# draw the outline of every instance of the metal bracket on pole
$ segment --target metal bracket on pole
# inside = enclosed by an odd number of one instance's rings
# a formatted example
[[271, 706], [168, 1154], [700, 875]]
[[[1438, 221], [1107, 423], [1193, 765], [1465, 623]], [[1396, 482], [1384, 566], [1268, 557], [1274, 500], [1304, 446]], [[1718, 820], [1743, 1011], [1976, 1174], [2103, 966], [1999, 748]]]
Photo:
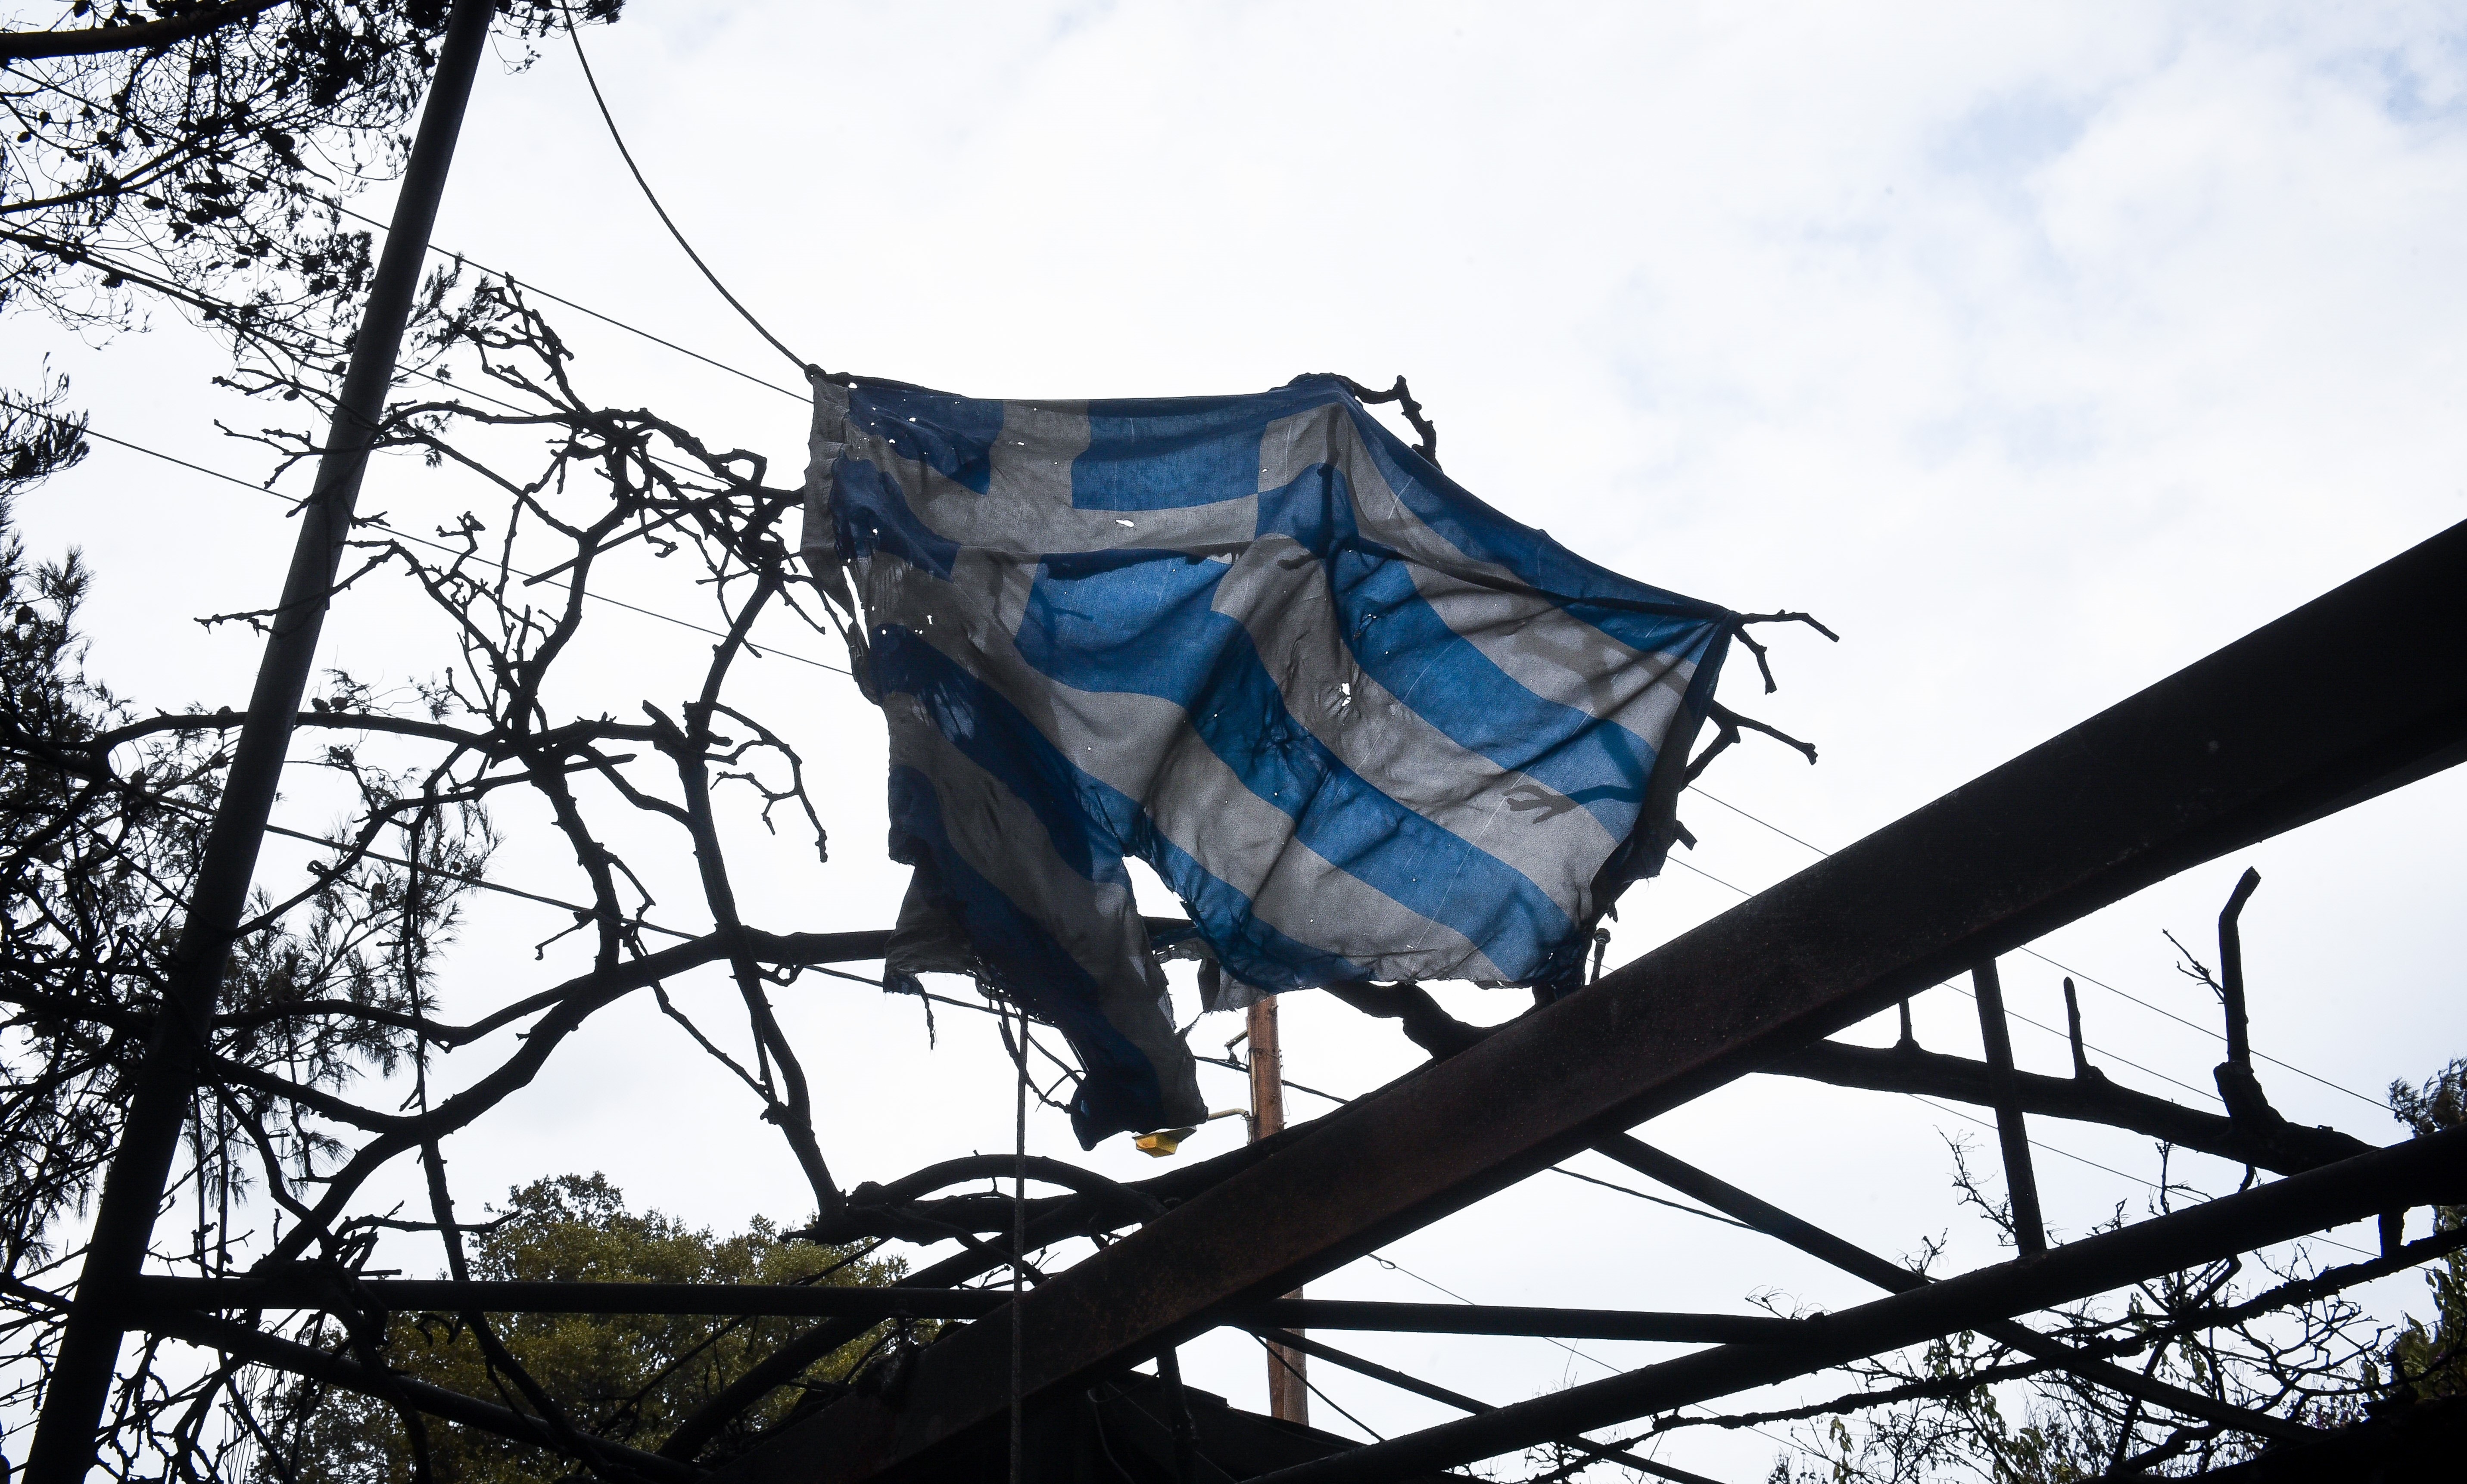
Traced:
[[312, 489], [221, 798], [197, 872], [186, 921], [166, 974], [165, 993], [132, 1092], [122, 1138], [105, 1178], [74, 1301], [50, 1376], [25, 1474], [26, 1484], [79, 1484], [92, 1466], [130, 1297], [145, 1258], [194, 1087], [196, 1059], [208, 1041], [232, 941], [241, 916], [355, 507], [360, 483], [382, 416], [438, 208], [493, 11], [495, 0], [457, 0]]

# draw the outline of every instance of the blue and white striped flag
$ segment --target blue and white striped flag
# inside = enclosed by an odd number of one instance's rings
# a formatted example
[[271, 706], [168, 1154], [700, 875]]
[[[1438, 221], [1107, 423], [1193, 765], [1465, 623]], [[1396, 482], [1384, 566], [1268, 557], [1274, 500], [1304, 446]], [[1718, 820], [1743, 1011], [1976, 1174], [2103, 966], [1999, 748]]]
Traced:
[[845, 563], [862, 611], [861, 679], [889, 719], [893, 857], [916, 866], [889, 967], [973, 973], [1065, 1032], [1087, 1069], [1072, 1112], [1081, 1140], [1196, 1120], [1205, 1113], [1123, 861], [1143, 859], [1181, 896], [1205, 949], [1217, 1003], [1349, 979], [1574, 985], [1596, 919], [1628, 882], [1658, 871], [1673, 833], [1672, 803], [1738, 614], [1621, 578], [1489, 508], [1383, 428], [1334, 376], [1309, 376], [1260, 395], [1076, 402], [990, 402], [876, 381], [819, 385], [805, 545], [828, 587]]

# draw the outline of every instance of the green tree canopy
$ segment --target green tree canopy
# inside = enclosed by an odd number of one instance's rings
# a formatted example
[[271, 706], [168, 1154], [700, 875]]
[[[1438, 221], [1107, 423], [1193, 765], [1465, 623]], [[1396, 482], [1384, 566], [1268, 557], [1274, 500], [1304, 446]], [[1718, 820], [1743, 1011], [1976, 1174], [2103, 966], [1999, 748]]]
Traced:
[[[2390, 1360], [2395, 1375], [2422, 1398], [2467, 1396], [2467, 1254], [2451, 1253], [2426, 1275], [2433, 1305], [2432, 1329], [2412, 1317], [2394, 1343]], [[2390, 1087], [2390, 1101], [2400, 1120], [2421, 1135], [2467, 1125], [2467, 1059], [2460, 1058], [2417, 1089], [2399, 1081]], [[2436, 1207], [2436, 1220], [2440, 1229], [2455, 1230], [2467, 1216], [2467, 1206]]]
[[[895, 1281], [906, 1266], [896, 1258], [862, 1259], [855, 1249], [782, 1242], [776, 1225], [758, 1216], [745, 1232], [722, 1237], [658, 1211], [631, 1212], [620, 1189], [597, 1173], [543, 1179], [515, 1190], [492, 1221], [466, 1233], [472, 1279], [743, 1284], [883, 1285]], [[584, 1430], [654, 1450], [678, 1422], [814, 1320], [784, 1317], [724, 1320], [681, 1315], [490, 1315], [495, 1335], [530, 1376]], [[410, 1442], [395, 1410], [377, 1400], [287, 1380], [266, 1400], [272, 1446], [260, 1452], [256, 1476], [287, 1484], [373, 1484], [413, 1478]], [[495, 1398], [502, 1390], [477, 1338], [457, 1315], [396, 1315], [385, 1354], [401, 1372], [466, 1394]], [[571, 1461], [503, 1439], [432, 1424], [429, 1441], [436, 1478], [484, 1484], [559, 1478], [573, 1472]], [[816, 1388], [845, 1378], [881, 1338], [878, 1329], [847, 1344], [739, 1419], [723, 1448], [785, 1416]]]

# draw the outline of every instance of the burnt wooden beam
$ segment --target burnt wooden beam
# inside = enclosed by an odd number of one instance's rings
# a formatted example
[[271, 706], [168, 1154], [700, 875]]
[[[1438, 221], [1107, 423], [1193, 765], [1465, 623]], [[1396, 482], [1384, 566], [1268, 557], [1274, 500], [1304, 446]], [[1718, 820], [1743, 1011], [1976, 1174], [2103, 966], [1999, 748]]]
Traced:
[[1983, 960], [1972, 973], [1985, 1055], [1990, 1068], [1998, 1135], [2008, 1191], [2009, 1213], [2017, 1245], [2024, 1257], [2035, 1256], [2046, 1251], [2047, 1240], [2026, 1133], [2026, 1115], [2013, 1088], [2015, 1070], [2000, 979], [1993, 958]]
[[[306, 1267], [295, 1271], [224, 1278], [148, 1274], [136, 1281], [136, 1305], [156, 1312], [327, 1310], [331, 1312], [636, 1315], [836, 1317], [878, 1321], [898, 1318], [974, 1320], [992, 1315], [1010, 1299], [1007, 1290], [905, 1287], [507, 1280], [457, 1281], [359, 1278]], [[1220, 1315], [1221, 1322], [1256, 1326], [1712, 1343], [1792, 1338], [1804, 1327], [1799, 1321], [1763, 1315], [1279, 1298]]]
[[[1196, 1333], [1213, 1313], [1272, 1297], [1526, 1178], [1579, 1150], [1808, 1046], [1955, 974], [2180, 871], [2456, 763], [2467, 750], [2467, 527], [2455, 528], [1927, 805], [1582, 990], [1319, 1122], [1305, 1135], [1026, 1295], [1018, 1384], [1031, 1398], [1070, 1386]], [[869, 1396], [840, 1400], [729, 1467], [728, 1478], [818, 1484], [930, 1470], [937, 1450], [1004, 1414], [1014, 1382], [1008, 1335], [985, 1326], [957, 1334], [921, 1353], [898, 1405]], [[1935, 1315], [1951, 1283], [1885, 1301]], [[2046, 1269], [2085, 1243], [2037, 1260]]]
[[825, 1285], [754, 1285], [512, 1280], [465, 1282], [375, 1278], [345, 1282], [337, 1275], [309, 1270], [296, 1273], [222, 1278], [148, 1275], [136, 1280], [136, 1303], [156, 1310], [326, 1310], [336, 1312], [632, 1315], [975, 1319], [994, 1311], [1009, 1298], [1007, 1291]]

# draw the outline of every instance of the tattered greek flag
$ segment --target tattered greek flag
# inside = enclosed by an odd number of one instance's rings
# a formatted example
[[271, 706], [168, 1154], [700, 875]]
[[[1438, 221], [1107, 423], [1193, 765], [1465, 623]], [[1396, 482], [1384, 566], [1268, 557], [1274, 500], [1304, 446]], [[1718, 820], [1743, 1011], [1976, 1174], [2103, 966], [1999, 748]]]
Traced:
[[972, 973], [1067, 1034], [1087, 1071], [1072, 1110], [1082, 1142], [1203, 1117], [1190, 1058], [1172, 1027], [1156, 945], [1136, 911], [1125, 858], [1144, 860], [1179, 895], [1195, 926], [1212, 1007], [1344, 980], [1449, 980], [1573, 987], [1597, 918], [1628, 882], [1658, 871], [1674, 831], [1672, 801], [1738, 615], [1618, 576], [1492, 510], [1378, 424], [1337, 377], [1309, 376], [1260, 395], [1076, 402], [989, 402], [878, 381], [819, 384], [805, 545], [814, 569], [833, 590], [844, 563], [862, 612], [859, 678], [889, 719], [892, 855], [916, 866], [889, 967]]

